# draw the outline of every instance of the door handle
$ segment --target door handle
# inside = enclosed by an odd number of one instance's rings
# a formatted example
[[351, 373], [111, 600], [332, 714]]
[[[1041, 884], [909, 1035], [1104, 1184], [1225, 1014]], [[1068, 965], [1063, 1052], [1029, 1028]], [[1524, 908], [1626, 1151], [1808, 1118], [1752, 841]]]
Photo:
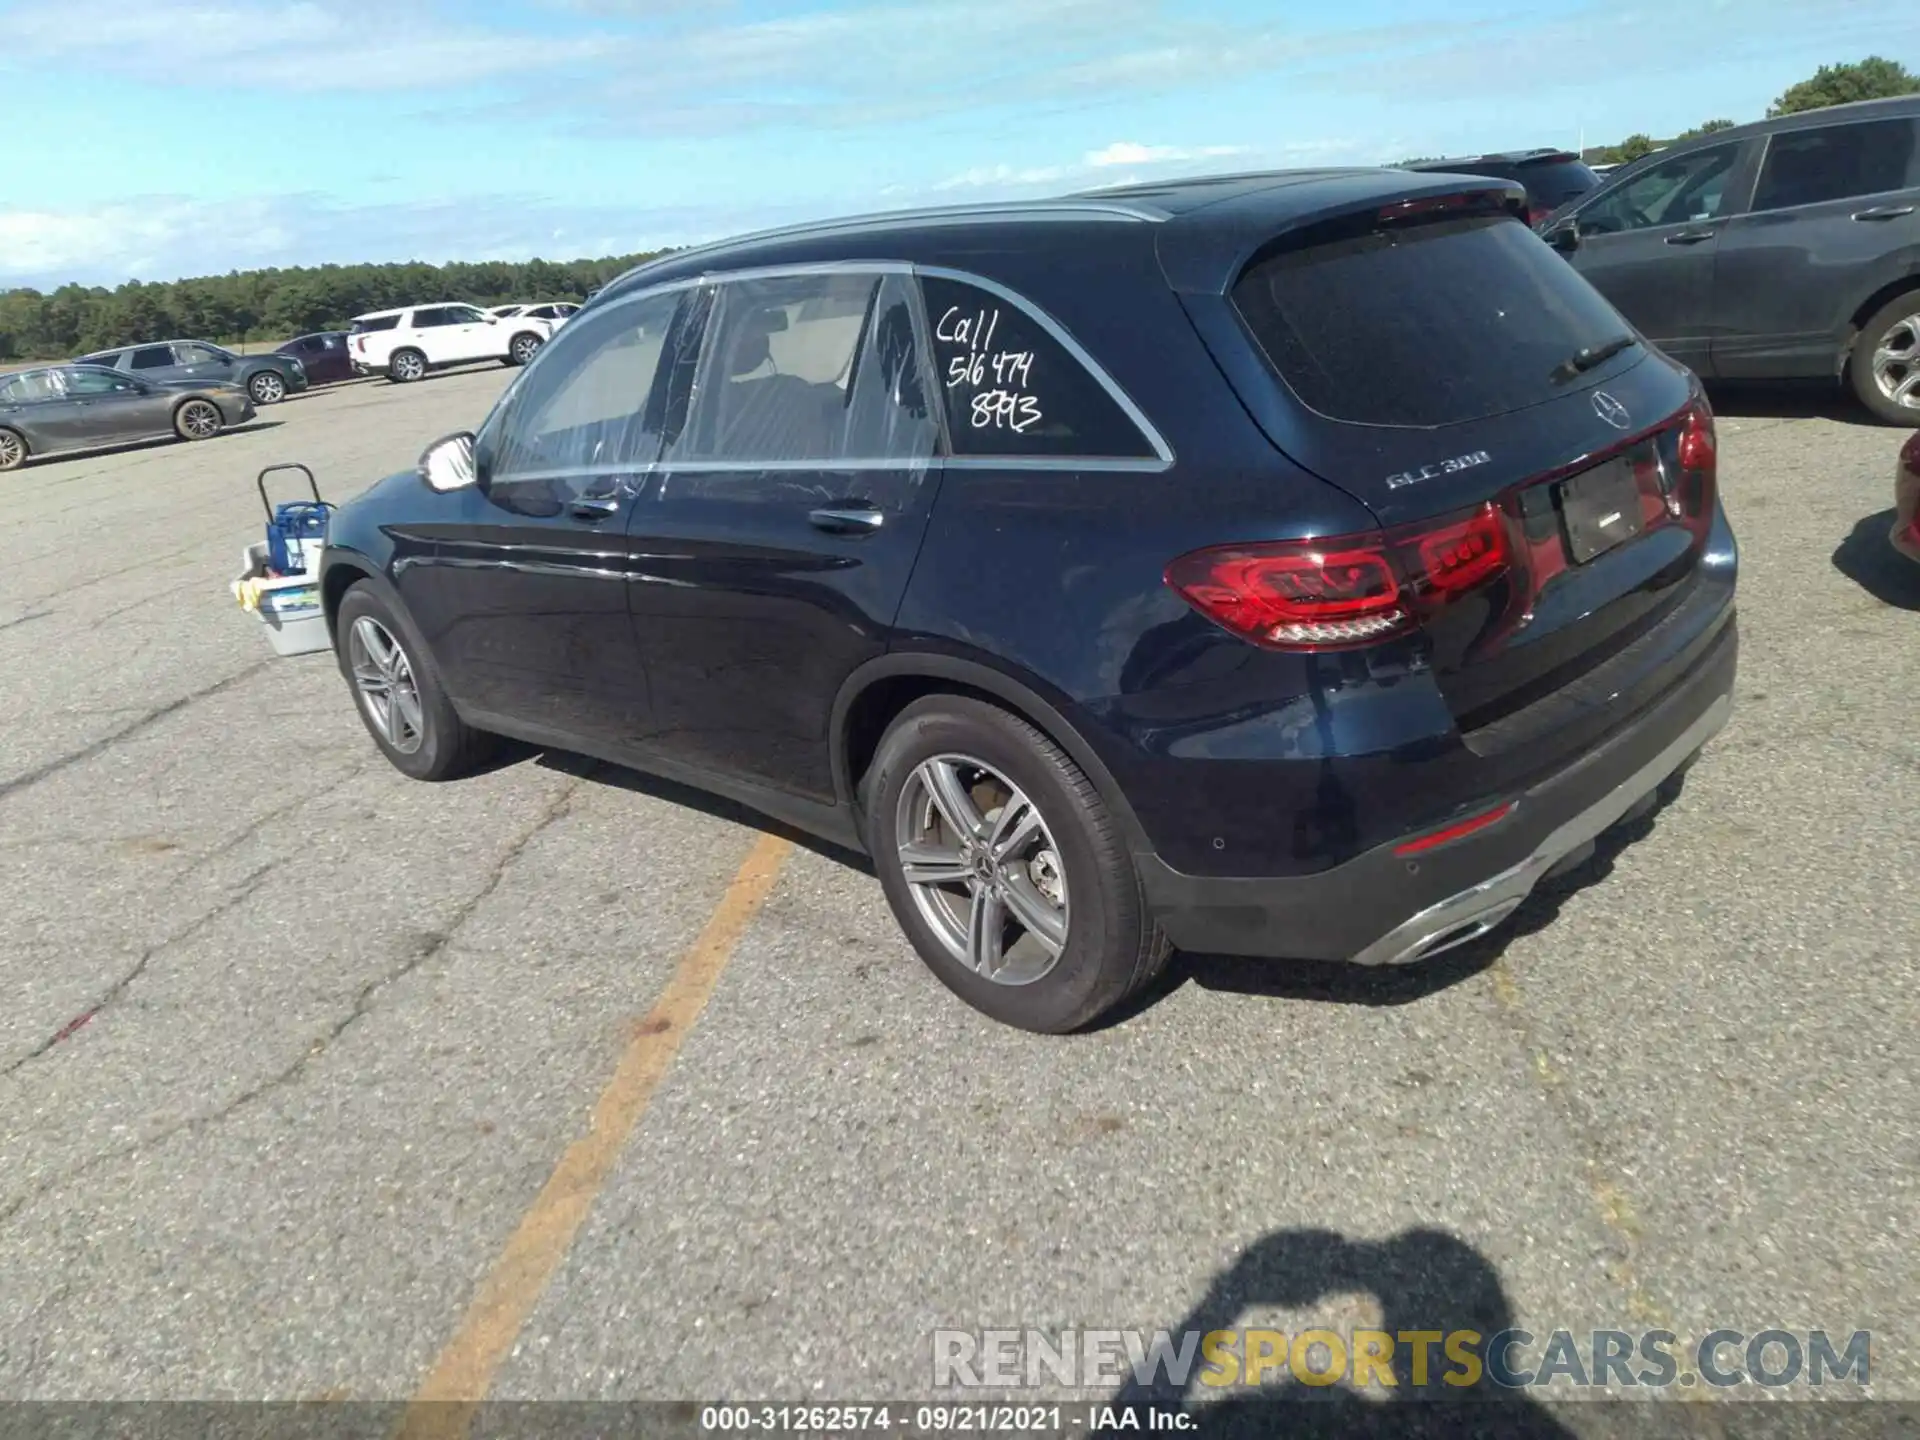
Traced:
[[1912, 205], [1897, 206], [1889, 205], [1870, 208], [1853, 214], [1851, 218], [1856, 221], [1865, 222], [1881, 221], [1904, 217], [1913, 214], [1916, 207]]
[[617, 498], [587, 497], [583, 496], [571, 502], [569, 508], [572, 515], [577, 518], [589, 521], [596, 521], [608, 518], [616, 513], [621, 505]]
[[1716, 232], [1709, 230], [1698, 230], [1696, 231], [1683, 231], [1667, 238], [1666, 243], [1670, 245], [1691, 245], [1714, 239]]
[[884, 514], [876, 509], [851, 506], [846, 508], [825, 508], [812, 510], [808, 516], [809, 522], [817, 528], [829, 533], [844, 534], [868, 534], [879, 530], [884, 522]]

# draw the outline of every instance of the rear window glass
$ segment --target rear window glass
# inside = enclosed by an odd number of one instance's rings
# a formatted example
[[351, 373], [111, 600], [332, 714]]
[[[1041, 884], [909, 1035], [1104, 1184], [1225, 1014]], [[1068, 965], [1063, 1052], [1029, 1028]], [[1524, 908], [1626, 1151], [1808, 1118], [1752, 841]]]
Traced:
[[[1629, 329], [1614, 309], [1558, 255], [1518, 220], [1502, 215], [1462, 217], [1355, 232], [1322, 230], [1300, 245], [1255, 261], [1233, 288], [1233, 301], [1273, 368], [1305, 405], [1327, 418], [1366, 426], [1429, 427], [1467, 422], [1539, 404], [1562, 392], [1569, 382], [1555, 374], [1582, 349], [1601, 346]], [[1592, 379], [1635, 363], [1641, 353], [1635, 348], [1591, 373]]]
[[355, 334], [392, 329], [398, 324], [399, 315], [395, 314], [351, 321], [350, 333]]
[[1561, 162], [1519, 167], [1515, 176], [1525, 187], [1536, 211], [1557, 209], [1598, 186], [1600, 177], [1584, 164], [1577, 162]]

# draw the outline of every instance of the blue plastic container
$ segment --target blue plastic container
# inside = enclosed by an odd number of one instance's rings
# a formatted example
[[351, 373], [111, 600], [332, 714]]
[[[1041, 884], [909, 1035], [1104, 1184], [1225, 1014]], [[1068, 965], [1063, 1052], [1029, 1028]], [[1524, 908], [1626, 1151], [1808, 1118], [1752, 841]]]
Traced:
[[[321, 549], [324, 545], [333, 506], [321, 500], [314, 476], [306, 466], [296, 463], [270, 466], [258, 473], [257, 485], [268, 519], [266, 531], [267, 563], [272, 570], [283, 576], [302, 574], [317, 568]], [[267, 497], [266, 476], [277, 471], [298, 471], [306, 477], [313, 500], [285, 502], [275, 506]]]

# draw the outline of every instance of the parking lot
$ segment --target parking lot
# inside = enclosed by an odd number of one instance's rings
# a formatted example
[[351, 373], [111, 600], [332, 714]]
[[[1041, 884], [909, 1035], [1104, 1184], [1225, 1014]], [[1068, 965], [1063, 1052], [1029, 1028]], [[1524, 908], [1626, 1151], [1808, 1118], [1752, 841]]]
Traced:
[[874, 880], [846, 858], [760, 831], [751, 815], [615, 768], [534, 753], [450, 786], [407, 782], [373, 750], [329, 655], [278, 660], [224, 588], [261, 524], [254, 471], [298, 459], [338, 501], [480, 416], [512, 372], [492, 366], [398, 387], [375, 381], [303, 396], [216, 440], [33, 464], [0, 485], [0, 1149], [0, 1397], [914, 1397], [931, 1393], [930, 1334], [940, 1328], [1476, 1327], [1873, 1331], [1873, 1393], [1920, 1400], [1920, 1078], [1912, 1059], [1920, 1005], [1920, 583], [1885, 548], [1893, 459], [1904, 436], [1815, 396], [1721, 396], [1722, 491], [1742, 547], [1742, 677], [1734, 718], [1668, 806], [1493, 938], [1391, 974], [1182, 956], [1151, 1000], [1095, 1034], [1047, 1040], [990, 1023], [942, 990], [901, 939]]

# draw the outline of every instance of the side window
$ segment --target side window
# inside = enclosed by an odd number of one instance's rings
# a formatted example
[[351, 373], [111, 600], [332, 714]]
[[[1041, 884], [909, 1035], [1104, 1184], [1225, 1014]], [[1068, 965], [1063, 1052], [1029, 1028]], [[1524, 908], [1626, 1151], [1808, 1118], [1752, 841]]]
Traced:
[[130, 382], [117, 378], [112, 374], [95, 370], [69, 369], [60, 373], [66, 394], [91, 397], [112, 394], [118, 389], [128, 387]]
[[204, 345], [185, 344], [172, 347], [176, 355], [178, 364], [187, 365], [217, 363], [223, 360], [223, 356]]
[[944, 394], [953, 453], [957, 456], [1154, 459], [1157, 451], [1111, 393], [1059, 339], [1021, 306], [971, 284], [937, 277], [922, 277], [922, 285], [933, 330], [932, 347], [938, 381]]
[[418, 329], [442, 327], [456, 322], [453, 313], [447, 307], [430, 307], [412, 311], [410, 328]]
[[129, 368], [134, 370], [155, 369], [170, 367], [176, 363], [172, 348], [164, 345], [138, 348], [132, 352]]
[[490, 317], [476, 307], [467, 306], [447, 307], [447, 313], [450, 317], [447, 323], [458, 324], [485, 324]]
[[656, 379], [667, 336], [682, 296], [670, 292], [613, 306], [551, 343], [521, 376], [486, 426], [477, 449], [496, 482], [582, 469], [636, 467], [656, 459], [660, 432]]
[[1797, 132], [1778, 133], [1771, 137], [1752, 208], [1756, 211], [1773, 210], [1885, 193], [1906, 188], [1915, 148], [1915, 124], [1909, 119], [1897, 119], [1853, 124], [1833, 125]]
[[1736, 143], [1694, 152], [1647, 169], [1581, 211], [1578, 218], [1582, 233], [1604, 234], [1716, 219], [1724, 211], [1726, 186], [1733, 173], [1742, 146]]
[[721, 282], [699, 367], [691, 415], [672, 459], [679, 461], [772, 462], [831, 461], [857, 457], [850, 447], [849, 423], [855, 366], [881, 280], [874, 274], [828, 273]]
[[15, 376], [0, 388], [0, 404], [23, 404], [48, 400], [56, 397], [60, 392], [53, 372], [45, 370], [23, 372]]

